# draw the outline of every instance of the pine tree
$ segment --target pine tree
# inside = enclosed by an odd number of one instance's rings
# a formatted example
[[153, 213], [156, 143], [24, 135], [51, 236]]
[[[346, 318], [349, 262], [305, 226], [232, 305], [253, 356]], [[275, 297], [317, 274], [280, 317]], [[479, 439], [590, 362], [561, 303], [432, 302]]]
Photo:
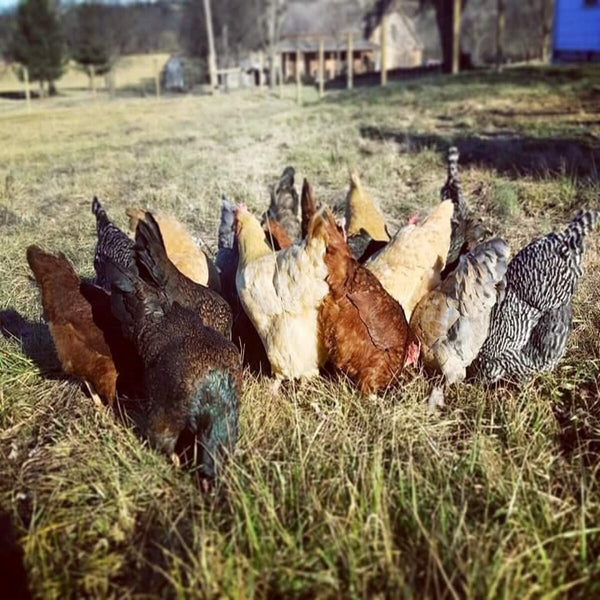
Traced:
[[19, 5], [16, 17], [16, 27], [14, 31], [9, 50], [11, 58], [28, 68], [30, 81], [39, 81], [42, 94], [44, 89], [44, 82], [48, 83], [51, 92], [54, 87], [54, 82], [62, 75], [65, 62], [65, 44], [58, 15], [52, 0], [24, 0]]
[[83, 4], [75, 8], [76, 13], [75, 26], [69, 40], [69, 44], [72, 58], [92, 77], [92, 67], [95, 74], [102, 75], [110, 71], [118, 50], [114, 34], [115, 28], [114, 17], [118, 16], [112, 7], [96, 4]]

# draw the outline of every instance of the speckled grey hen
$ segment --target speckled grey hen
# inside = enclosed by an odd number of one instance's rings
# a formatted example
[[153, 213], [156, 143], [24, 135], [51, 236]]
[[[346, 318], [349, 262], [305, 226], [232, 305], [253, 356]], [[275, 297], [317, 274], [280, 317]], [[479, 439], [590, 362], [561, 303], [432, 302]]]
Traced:
[[449, 384], [464, 380], [466, 369], [476, 358], [488, 334], [491, 313], [501, 291], [508, 262], [509, 248], [507, 243], [499, 238], [483, 243], [460, 259], [458, 267], [434, 290], [425, 296], [416, 307], [411, 318], [410, 327], [422, 344], [421, 352], [425, 365], [432, 370], [441, 372]]
[[460, 181], [458, 167], [459, 153], [457, 148], [453, 146], [448, 149], [447, 160], [447, 181], [441, 189], [441, 201], [452, 200], [454, 207], [452, 219], [452, 230], [450, 248], [442, 276], [444, 277], [455, 269], [458, 264], [460, 256], [475, 248], [480, 243], [489, 237], [491, 233], [480, 220], [473, 217], [464, 198]]
[[97, 242], [95, 250], [94, 262], [95, 276], [94, 283], [108, 291], [111, 289], [111, 283], [106, 272], [106, 265], [110, 263], [119, 265], [126, 269], [133, 268], [135, 261], [134, 244], [133, 240], [114, 224], [108, 217], [98, 198], [94, 197], [92, 203], [92, 212], [96, 216], [97, 234]]
[[235, 346], [219, 333], [204, 325], [198, 313], [173, 301], [167, 290], [147, 284], [133, 271], [113, 265], [108, 267], [112, 282], [111, 311], [120, 322], [124, 335], [133, 342], [143, 362], [145, 387], [147, 400], [147, 435], [152, 446], [170, 456], [177, 463], [176, 446], [180, 437], [186, 430], [195, 435], [200, 447], [200, 469], [204, 478], [211, 479], [217, 474], [221, 450], [232, 450], [237, 438], [238, 409], [241, 386], [241, 368], [239, 354]]
[[529, 377], [536, 372], [552, 370], [564, 355], [571, 326], [571, 301], [582, 273], [582, 261], [585, 249], [585, 238], [595, 225], [600, 213], [591, 211], [581, 211], [563, 232], [549, 234], [532, 242], [521, 250], [512, 260], [507, 268], [505, 293], [492, 312], [490, 331], [478, 358], [478, 368], [485, 377], [493, 381], [503, 379], [521, 380]]

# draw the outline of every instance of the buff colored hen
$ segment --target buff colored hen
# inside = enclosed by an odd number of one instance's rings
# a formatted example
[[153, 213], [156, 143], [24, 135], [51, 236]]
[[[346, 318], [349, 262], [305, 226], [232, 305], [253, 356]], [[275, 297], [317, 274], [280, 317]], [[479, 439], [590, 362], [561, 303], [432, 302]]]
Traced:
[[306, 240], [278, 252], [273, 252], [266, 242], [260, 222], [241, 205], [236, 212], [236, 224], [239, 252], [239, 261], [236, 279], [237, 290], [244, 309], [261, 337], [278, 385], [281, 380], [316, 376], [327, 357], [318, 332], [318, 312], [320, 305], [329, 289], [326, 282], [327, 270], [324, 263], [325, 245], [322, 220], [312, 219]]
[[409, 224], [400, 230], [386, 246], [364, 264], [379, 280], [388, 293], [399, 302], [409, 320], [415, 307], [422, 297], [437, 286], [440, 281], [440, 274], [444, 267], [450, 244], [451, 228], [451, 220], [453, 212], [453, 203], [449, 200], [438, 205], [421, 224]]
[[375, 204], [363, 187], [357, 172], [353, 170], [350, 175], [350, 188], [346, 200], [345, 217], [347, 238], [347, 242], [354, 257], [361, 262], [365, 261], [376, 251], [387, 244], [390, 238], [385, 221]]
[[[178, 270], [190, 279], [195, 282], [208, 287], [216, 291], [220, 291], [220, 280], [218, 272], [212, 261], [197, 245], [187, 227], [172, 216], [161, 211], [153, 211], [152, 214], [158, 224], [168, 257]], [[126, 213], [129, 218], [130, 231], [135, 232], [139, 221], [144, 219], [145, 210], [135, 207], [126, 208]]]

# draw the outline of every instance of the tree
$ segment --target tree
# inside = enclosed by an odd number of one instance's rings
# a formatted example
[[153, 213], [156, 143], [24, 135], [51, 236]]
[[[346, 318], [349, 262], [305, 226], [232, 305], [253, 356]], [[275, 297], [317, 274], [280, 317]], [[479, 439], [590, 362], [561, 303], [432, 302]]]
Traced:
[[[437, 24], [439, 33], [443, 59], [444, 70], [448, 72], [452, 71], [453, 59], [453, 50], [455, 35], [454, 19], [455, 7], [454, 0], [420, 0], [420, 4], [422, 8], [431, 4], [435, 7]], [[464, 10], [467, 0], [460, 0], [460, 12]]]
[[16, 27], [9, 48], [10, 58], [26, 67], [29, 72], [29, 78], [33, 81], [39, 81], [41, 94], [44, 95], [44, 83], [47, 82], [51, 93], [54, 89], [54, 83], [63, 73], [65, 61], [65, 44], [55, 4], [52, 0], [24, 0], [18, 7], [16, 18]]
[[91, 80], [94, 74], [103, 75], [110, 71], [119, 53], [118, 43], [115, 34], [118, 29], [117, 19], [119, 15], [111, 6], [96, 4], [84, 4], [74, 7], [73, 24], [70, 29], [68, 39], [71, 56], [85, 71]]

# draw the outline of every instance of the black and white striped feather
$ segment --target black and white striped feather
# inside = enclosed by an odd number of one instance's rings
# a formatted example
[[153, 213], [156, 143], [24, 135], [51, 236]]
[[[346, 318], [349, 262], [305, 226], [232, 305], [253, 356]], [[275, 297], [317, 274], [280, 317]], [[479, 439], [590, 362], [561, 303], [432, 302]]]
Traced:
[[510, 263], [506, 275], [506, 291], [504, 297], [495, 307], [492, 315], [489, 335], [478, 358], [478, 367], [483, 375], [492, 380], [504, 379], [521, 380], [529, 377], [536, 372], [553, 370], [564, 355], [571, 328], [571, 301], [582, 273], [582, 261], [585, 250], [585, 237], [591, 231], [599, 217], [600, 213], [591, 211], [581, 211], [563, 232], [550, 234], [532, 242], [521, 250]]
[[94, 267], [96, 274], [94, 283], [110, 292], [111, 288], [110, 270], [106, 265], [115, 264], [126, 270], [136, 270], [135, 261], [134, 242], [124, 232], [111, 222], [98, 199], [94, 196], [92, 204], [92, 212], [96, 216], [97, 230], [97, 241], [94, 259]]

